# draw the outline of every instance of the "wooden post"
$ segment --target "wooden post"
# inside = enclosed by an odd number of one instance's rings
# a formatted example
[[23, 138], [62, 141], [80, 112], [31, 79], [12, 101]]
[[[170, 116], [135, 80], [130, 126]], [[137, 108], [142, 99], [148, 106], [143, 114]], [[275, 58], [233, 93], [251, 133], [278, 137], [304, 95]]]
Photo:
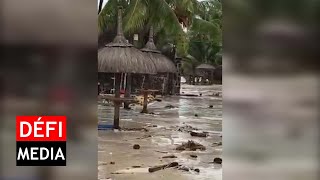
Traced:
[[172, 91], [171, 90], [173, 96], [174, 95], [176, 94], [176, 84], [177, 82], [176, 81], [175, 74], [170, 73], [170, 75], [169, 73], [171, 87]]
[[166, 93], [167, 95], [171, 95], [172, 91], [171, 86], [171, 80], [170, 82], [171, 78], [170, 80], [170, 74], [168, 73], [166, 73], [166, 86], [167, 92]]
[[[147, 107], [148, 103], [148, 93], [147, 91], [143, 91], [144, 100], [143, 104], [143, 108], [142, 113], [148, 113]], [[149, 75], [145, 75], [145, 83], [144, 90], [145, 90], [149, 89], [150, 85], [150, 80]]]
[[148, 103], [148, 93], [149, 92], [145, 91], [143, 93], [144, 98], [143, 107], [142, 113], [148, 113], [147, 107]]
[[[127, 74], [126, 83], [126, 87], [125, 96], [126, 98], [130, 98], [131, 94], [132, 78], [131, 73], [129, 73]], [[125, 101], [124, 104], [124, 108], [126, 109], [130, 109], [129, 104], [131, 104], [127, 101]]]
[[[120, 101], [114, 101], [114, 129], [119, 129], [120, 125], [119, 127], [120, 105]], [[120, 98], [120, 87], [121, 75], [120, 73], [116, 73], [115, 76], [115, 96], [116, 98]]]

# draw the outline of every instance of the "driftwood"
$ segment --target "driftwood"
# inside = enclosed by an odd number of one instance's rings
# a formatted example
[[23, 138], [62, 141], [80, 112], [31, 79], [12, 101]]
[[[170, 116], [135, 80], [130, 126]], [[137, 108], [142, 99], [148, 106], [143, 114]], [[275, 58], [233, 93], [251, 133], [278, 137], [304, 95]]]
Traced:
[[144, 139], [152, 137], [151, 135], [144, 135], [144, 136], [136, 138], [137, 139]]
[[141, 168], [141, 166], [135, 165], [137, 166], [132, 166], [132, 168]]
[[194, 131], [190, 132], [191, 137], [192, 136], [201, 137], [206, 137], [209, 135], [207, 133], [201, 132], [195, 132]]
[[194, 97], [198, 97], [198, 95], [192, 94], [180, 94], [180, 96]]
[[166, 154], [170, 152], [164, 151], [160, 151], [156, 150], [155, 152], [163, 153]]
[[165, 169], [167, 168], [176, 167], [179, 165], [177, 162], [173, 162], [168, 164], [162, 165], [151, 167], [150, 166], [149, 171], [150, 173]]
[[163, 158], [177, 158], [177, 156], [173, 155], [170, 155], [166, 156], [161, 157]]
[[120, 128], [121, 131], [143, 131], [148, 132], [149, 130], [145, 128]]
[[221, 146], [222, 144], [222, 142], [215, 142], [214, 144], [213, 142], [213, 147], [217, 146]]
[[199, 157], [196, 155], [192, 155], [194, 154], [190, 155], [190, 157], [195, 158]]

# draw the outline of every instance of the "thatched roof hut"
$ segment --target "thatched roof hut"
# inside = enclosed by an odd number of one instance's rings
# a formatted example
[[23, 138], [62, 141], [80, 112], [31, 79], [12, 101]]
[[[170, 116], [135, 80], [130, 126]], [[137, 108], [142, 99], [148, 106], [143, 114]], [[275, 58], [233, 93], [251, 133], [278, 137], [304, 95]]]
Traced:
[[153, 34], [153, 27], [151, 27], [150, 30], [149, 35], [149, 39], [144, 48], [142, 49], [141, 49], [154, 63], [156, 67], [157, 72], [160, 73], [175, 73], [177, 70], [175, 65], [172, 61], [162, 54], [161, 53], [156, 47], [154, 43]]
[[117, 34], [113, 41], [113, 42], [107, 44], [102, 48], [98, 52], [98, 72], [117, 73], [130, 73], [151, 74], [156, 74], [156, 68], [152, 60], [138, 49], [137, 49], [131, 44], [127, 40], [124, 36], [122, 29], [122, 11], [121, 13], [122, 8], [119, 8], [118, 13], [118, 21]]
[[201, 70], [213, 71], [215, 68], [215, 67], [209, 64], [200, 64], [200, 65], [196, 67], [196, 69]]

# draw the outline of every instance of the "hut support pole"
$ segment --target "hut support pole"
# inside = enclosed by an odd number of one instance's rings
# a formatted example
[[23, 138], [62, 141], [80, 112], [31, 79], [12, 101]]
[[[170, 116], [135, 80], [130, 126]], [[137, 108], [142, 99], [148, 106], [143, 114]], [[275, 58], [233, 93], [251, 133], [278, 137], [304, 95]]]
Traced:
[[[114, 101], [114, 129], [119, 129], [120, 109], [120, 101]], [[115, 75], [115, 96], [116, 98], [120, 98], [120, 88], [121, 78], [121, 74], [117, 73]]]
[[172, 91], [172, 95], [175, 95], [176, 93], [176, 85], [177, 87], [176, 83], [176, 79], [174, 74], [171, 73], [169, 74], [171, 87]]
[[163, 78], [162, 81], [163, 79], [162, 84], [162, 96], [165, 95], [165, 82], [166, 78], [164, 76]]
[[[143, 106], [142, 113], [148, 113], [147, 107], [148, 103], [148, 93], [147, 91], [143, 91], [144, 100], [143, 102]], [[148, 89], [150, 84], [148, 83], [150, 83], [149, 80], [150, 80], [149, 75], [145, 75], [145, 84], [144, 89], [146, 90]]]
[[[131, 94], [131, 90], [132, 78], [131, 73], [128, 73], [127, 75], [126, 82], [126, 86], [125, 97], [128, 98], [129, 98]], [[129, 105], [130, 103], [126, 101], [125, 103], [124, 101], [124, 108], [126, 109], [130, 109]]]
[[166, 75], [166, 85], [167, 93], [165, 94], [170, 95], [171, 94], [171, 90], [170, 81], [170, 76], [168, 72]]

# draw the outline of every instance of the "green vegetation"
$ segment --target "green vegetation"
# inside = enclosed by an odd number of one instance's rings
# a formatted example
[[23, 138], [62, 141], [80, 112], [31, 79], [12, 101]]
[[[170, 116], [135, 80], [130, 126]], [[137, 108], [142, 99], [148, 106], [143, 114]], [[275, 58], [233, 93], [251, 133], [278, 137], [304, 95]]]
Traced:
[[135, 33], [139, 33], [143, 32], [147, 35], [149, 27], [153, 25], [156, 35], [156, 46], [160, 49], [165, 45], [169, 43], [176, 45], [178, 55], [184, 58], [183, 69], [186, 71], [193, 72], [196, 66], [202, 63], [206, 63], [214, 65], [221, 64], [221, 56], [217, 55], [222, 50], [222, 5], [221, 0], [206, 0], [202, 1], [194, 0], [109, 0], [98, 16], [99, 33], [109, 32], [116, 28], [116, 21], [117, 7], [122, 6], [124, 10], [123, 18], [124, 27], [124, 31], [127, 36], [131, 36]]

